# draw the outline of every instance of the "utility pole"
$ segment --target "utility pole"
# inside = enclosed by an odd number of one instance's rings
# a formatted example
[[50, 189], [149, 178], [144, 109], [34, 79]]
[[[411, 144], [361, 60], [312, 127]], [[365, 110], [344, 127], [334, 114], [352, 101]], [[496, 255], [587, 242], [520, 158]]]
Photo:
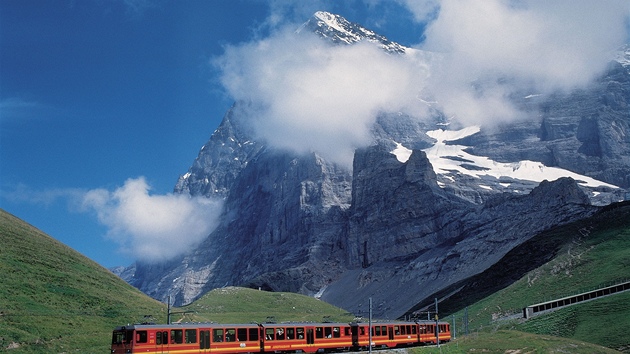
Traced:
[[370, 297], [369, 300], [369, 337], [368, 350], [369, 354], [373, 353], [372, 352], [372, 297]]
[[465, 307], [464, 320], [465, 331], [465, 335], [467, 335], [469, 334], [468, 329], [468, 307]]
[[168, 298], [167, 309], [167, 324], [170, 325], [171, 323], [171, 297], [169, 294]]
[[438, 347], [440, 346], [439, 335], [439, 326], [438, 319], [439, 321], [438, 310], [438, 300], [439, 299], [435, 298], [435, 328], [436, 342]]

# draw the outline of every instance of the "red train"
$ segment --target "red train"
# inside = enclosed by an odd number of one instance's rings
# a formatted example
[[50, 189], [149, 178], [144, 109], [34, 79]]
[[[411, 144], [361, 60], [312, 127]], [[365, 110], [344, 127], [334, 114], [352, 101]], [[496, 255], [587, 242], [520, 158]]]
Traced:
[[[120, 326], [113, 330], [111, 353], [214, 353], [229, 354], [252, 353], [317, 353], [367, 349], [369, 341], [368, 323], [302, 323], [228, 324], [197, 324], [141, 325]], [[389, 348], [436, 344], [436, 323], [431, 321], [418, 322], [384, 322], [372, 323], [372, 348]], [[449, 322], [438, 322], [439, 338], [440, 343], [448, 342], [451, 338]]]

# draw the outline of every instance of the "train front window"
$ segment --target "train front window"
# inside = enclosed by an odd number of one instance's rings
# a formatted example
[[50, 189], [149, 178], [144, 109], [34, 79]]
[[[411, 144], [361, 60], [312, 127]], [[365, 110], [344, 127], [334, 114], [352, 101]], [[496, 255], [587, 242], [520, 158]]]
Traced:
[[113, 332], [112, 340], [112, 344], [121, 344], [125, 343], [128, 344], [132, 342], [134, 337], [134, 331], [132, 330], [121, 330], [117, 331]]
[[124, 340], [125, 336], [125, 332], [123, 331], [114, 331], [112, 337], [112, 344], [122, 344]]

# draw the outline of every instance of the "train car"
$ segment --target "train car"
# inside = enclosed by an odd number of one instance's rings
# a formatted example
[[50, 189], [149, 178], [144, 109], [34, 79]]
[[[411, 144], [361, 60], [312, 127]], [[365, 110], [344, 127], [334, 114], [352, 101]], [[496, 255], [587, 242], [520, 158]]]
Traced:
[[[436, 321], [420, 321], [416, 323], [418, 326], [419, 342], [422, 344], [437, 344], [436, 333]], [[450, 324], [447, 322], [438, 322], [437, 328], [438, 332], [438, 336], [440, 343], [450, 342], [451, 338]]]
[[257, 353], [261, 351], [260, 327], [255, 324], [201, 324], [142, 325], [121, 326], [114, 329], [112, 337], [111, 353], [232, 353], [236, 354], [245, 353]]
[[[414, 346], [421, 344], [419, 336], [419, 327], [417, 323], [413, 322], [377, 322], [372, 324], [372, 348], [390, 348]], [[370, 335], [368, 329], [369, 325], [365, 323], [352, 324], [352, 330], [354, 338], [354, 350], [367, 349]]]
[[303, 352], [307, 353], [341, 351], [348, 351], [352, 346], [352, 337], [350, 325], [342, 323], [282, 323], [280, 324], [262, 324], [261, 326], [264, 337], [263, 349], [266, 353], [289, 352]]

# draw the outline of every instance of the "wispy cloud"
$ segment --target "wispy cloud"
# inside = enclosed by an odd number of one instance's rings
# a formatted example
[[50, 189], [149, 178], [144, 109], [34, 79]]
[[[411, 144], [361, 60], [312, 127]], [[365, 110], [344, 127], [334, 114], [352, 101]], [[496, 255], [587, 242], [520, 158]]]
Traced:
[[144, 177], [126, 180], [124, 185], [111, 191], [103, 188], [89, 190], [73, 188], [59, 188], [44, 190], [34, 190], [25, 185], [19, 185], [9, 192], [3, 191], [2, 197], [15, 203], [27, 203], [50, 207], [59, 202], [67, 203], [66, 207], [73, 212], [94, 214], [100, 224], [104, 225], [108, 230], [105, 236], [120, 245], [120, 252], [138, 260], [151, 263], [165, 261], [187, 252], [206, 238], [218, 224], [219, 216], [222, 210], [222, 201], [176, 194], [166, 194], [162, 195], [150, 194], [151, 189]]
[[145, 179], [141, 178], [127, 180], [123, 186], [111, 191], [100, 189], [90, 190], [82, 196], [82, 204], [86, 209], [95, 211], [100, 223], [109, 228], [108, 237], [121, 245], [121, 250], [139, 260], [147, 262], [160, 262], [188, 252], [210, 234], [217, 225], [222, 206], [221, 201], [176, 194], [154, 195], [149, 194], [150, 188]]
[[42, 111], [44, 107], [39, 102], [24, 99], [20, 97], [8, 97], [0, 100], [0, 120], [4, 122], [20, 120], [28, 118], [31, 118]]

